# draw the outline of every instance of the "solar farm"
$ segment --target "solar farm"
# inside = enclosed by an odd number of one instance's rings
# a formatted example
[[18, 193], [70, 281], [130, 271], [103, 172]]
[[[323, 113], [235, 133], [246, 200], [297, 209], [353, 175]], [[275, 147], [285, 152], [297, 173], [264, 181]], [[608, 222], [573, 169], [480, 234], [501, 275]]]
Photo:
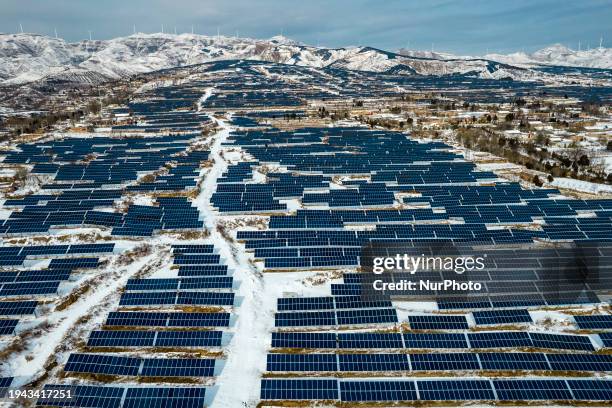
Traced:
[[[554, 188], [532, 188], [481, 167], [459, 149], [439, 140], [414, 139], [409, 132], [368, 126], [350, 120], [316, 121], [316, 111], [323, 105], [359, 98], [369, 102], [397, 97], [400, 89], [439, 90], [471, 102], [505, 101], [542, 86], [536, 83], [505, 83], [459, 75], [423, 78], [246, 61], [225, 61], [174, 69], [151, 77], [151, 83], [135, 93], [128, 104], [103, 112], [110, 118], [129, 111], [129, 120], [118, 119], [112, 127], [81, 133], [47, 133], [33, 140], [2, 146], [0, 168], [27, 171], [23, 184], [3, 191], [0, 206], [0, 384], [7, 406], [130, 408], [144, 407], [381, 406], [609, 405], [612, 395], [612, 318], [608, 280], [612, 274], [612, 199], [571, 197]], [[459, 299], [451, 297], [425, 300], [408, 296], [373, 299], [364, 296], [363, 248], [432, 244], [494, 251], [496, 266], [470, 276], [488, 289], [486, 295]], [[575, 286], [547, 286], [547, 265], [571, 259], [576, 244], [600, 260], [598, 278]], [[547, 87], [546, 93], [577, 97], [596, 92], [609, 99], [609, 90]], [[13, 394], [18, 388], [38, 391], [34, 397]]]

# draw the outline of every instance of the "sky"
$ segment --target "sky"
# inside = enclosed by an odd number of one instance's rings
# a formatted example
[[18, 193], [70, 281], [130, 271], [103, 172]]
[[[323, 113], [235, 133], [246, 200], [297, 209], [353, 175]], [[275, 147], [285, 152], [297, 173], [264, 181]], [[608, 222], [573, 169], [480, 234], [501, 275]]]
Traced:
[[429, 50], [467, 55], [480, 55], [490, 52], [510, 53], [516, 51], [530, 52], [558, 42], [577, 50], [579, 40], [583, 48], [599, 46], [600, 36], [604, 37], [604, 46], [612, 47], [612, 0], [345, 0], [82, 0], [0, 0], [0, 32], [9, 33], [19, 32], [21, 26], [25, 32], [53, 35], [56, 29], [59, 36], [71, 42], [87, 38], [91, 29], [93, 39], [105, 39], [132, 34], [135, 26], [137, 32], [160, 32], [163, 24], [165, 32], [195, 32], [199, 34], [215, 35], [218, 30], [224, 35], [258, 38], [267, 38], [279, 34], [307, 44], [334, 47], [354, 45], [365, 45], [392, 51], [402, 48]]

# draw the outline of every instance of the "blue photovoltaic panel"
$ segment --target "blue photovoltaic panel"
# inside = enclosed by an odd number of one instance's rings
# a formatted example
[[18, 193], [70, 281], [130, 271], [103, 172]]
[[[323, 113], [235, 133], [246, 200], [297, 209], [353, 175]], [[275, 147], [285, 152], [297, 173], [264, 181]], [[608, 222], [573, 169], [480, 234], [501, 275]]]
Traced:
[[152, 347], [155, 336], [155, 332], [149, 331], [118, 331], [113, 330], [109, 331], [92, 331], [88, 340], [87, 345], [89, 347]]
[[111, 326], [118, 326], [167, 327], [229, 327], [230, 313], [191, 313], [173, 312], [169, 313], [161, 312], [110, 312], [106, 321], [106, 325]]
[[302, 400], [306, 401], [317, 400], [337, 400], [339, 395], [338, 390], [338, 381], [334, 379], [262, 379], [260, 397], [263, 400]]
[[199, 305], [222, 306], [233, 306], [235, 293], [215, 292], [179, 292], [177, 298], [176, 303], [180, 305]]
[[545, 356], [540, 353], [514, 353], [511, 352], [507, 353], [478, 353], [481, 365], [483, 370], [549, 370], [550, 368]]
[[592, 342], [588, 336], [570, 335], [532, 332], [529, 334], [532, 340], [534, 347], [542, 348], [559, 349], [573, 350], [594, 351], [595, 349]]
[[0, 301], [0, 316], [24, 315], [28, 315], [33, 314], [35, 310], [37, 305], [37, 301]]
[[64, 368], [65, 371], [70, 372], [89, 373], [113, 375], [121, 375], [134, 376], [138, 375], [139, 368], [141, 363], [141, 359], [137, 358], [113, 356], [108, 355], [86, 354], [73, 353], [70, 356]]
[[518, 332], [502, 331], [500, 332], [479, 332], [467, 333], [467, 335], [471, 348], [501, 348], [534, 347], [528, 332]]
[[0, 335], [10, 335], [14, 334], [15, 329], [17, 325], [19, 322], [19, 320], [13, 319], [0, 319]]
[[206, 389], [199, 387], [188, 388], [172, 387], [140, 387], [138, 388], [128, 388], [123, 406], [123, 408], [169, 408], [173, 407], [188, 408], [203, 408], [205, 403]]
[[[76, 385], [78, 386], [62, 385], [45, 385], [43, 390], [49, 391], [51, 395], [47, 398], [39, 398], [36, 403], [37, 406], [81, 407], [94, 408], [120, 408], [125, 389], [122, 387], [96, 386]], [[61, 398], [60, 394], [53, 396], [53, 391], [59, 391], [70, 392], [72, 398]]]
[[339, 348], [349, 349], [350, 348], [364, 348], [368, 349], [387, 348], [403, 348], [402, 339], [400, 333], [340, 333], [338, 336]]
[[592, 379], [576, 380], [568, 379], [567, 382], [575, 398], [579, 400], [587, 400], [608, 401], [612, 400], [612, 381], [608, 380], [590, 380]]
[[480, 366], [476, 354], [464, 353], [436, 353], [432, 354], [411, 354], [410, 357], [412, 368], [412, 370], [423, 371], [432, 371], [467, 370], [479, 370]]
[[284, 312], [275, 314], [275, 327], [296, 327], [300, 326], [304, 327], [313, 326], [327, 326], [336, 324], [335, 313], [330, 311], [331, 312]]
[[339, 354], [339, 365], [340, 371], [410, 371], [410, 366], [408, 360], [408, 356], [405, 354]]
[[550, 363], [552, 370], [567, 371], [600, 371], [605, 372], [612, 371], [612, 355], [608, 355], [604, 354], [600, 355], [590, 354], [547, 354], [547, 358]]
[[564, 380], [551, 380], [511, 379], [505, 380], [494, 380], [493, 383], [499, 400], [521, 401], [542, 400], [572, 400], [573, 398], [568, 386]]
[[194, 358], [182, 359], [151, 358], [145, 359], [142, 367], [141, 376], [154, 377], [203, 377], [214, 376], [215, 359], [198, 359]]
[[168, 314], [168, 320], [167, 327], [229, 327], [230, 321], [230, 313], [221, 312], [217, 313], [188, 313], [174, 312]]
[[574, 319], [580, 329], [612, 329], [612, 315], [575, 315]]
[[396, 309], [391, 308], [389, 309], [373, 309], [351, 310], [341, 310], [337, 311], [337, 315], [338, 325], [357, 325], [366, 324], [389, 323], [396, 323], [398, 322]]
[[604, 347], [612, 347], [612, 333], [608, 332], [606, 333], [599, 333], [599, 336], [601, 340]]
[[318, 310], [334, 310], [334, 298], [330, 296], [328, 297], [317, 297], [295, 298], [279, 298], [277, 301], [277, 309], [282, 312], [285, 311], [295, 311]]
[[217, 347], [221, 346], [222, 338], [222, 331], [159, 331], [155, 341], [155, 347]]
[[480, 311], [473, 312], [474, 319], [477, 325], [509, 324], [516, 323], [531, 323], [532, 321], [530, 314], [526, 309], [517, 309], [513, 310], [502, 310]]
[[267, 355], [267, 371], [274, 372], [316, 372], [337, 371], [338, 367], [337, 358], [335, 354], [278, 354], [274, 353]]
[[320, 332], [316, 332], [312, 333], [308, 332], [272, 332], [272, 347], [277, 348], [330, 348], [335, 349], [337, 346], [336, 333]]
[[495, 400], [495, 396], [489, 380], [423, 380], [416, 382], [419, 393], [419, 399], [426, 401], [460, 401], [465, 400], [484, 401]]
[[417, 395], [414, 381], [388, 380], [386, 381], [340, 381], [340, 401], [351, 402], [370, 401], [374, 402], [391, 401], [412, 401], [417, 400]]
[[466, 334], [460, 333], [403, 333], [406, 348], [435, 349], [465, 349], [469, 348], [465, 335]]
[[416, 330], [433, 330], [456, 329], [465, 330], [469, 327], [465, 316], [459, 315], [411, 315], [407, 317], [411, 329]]

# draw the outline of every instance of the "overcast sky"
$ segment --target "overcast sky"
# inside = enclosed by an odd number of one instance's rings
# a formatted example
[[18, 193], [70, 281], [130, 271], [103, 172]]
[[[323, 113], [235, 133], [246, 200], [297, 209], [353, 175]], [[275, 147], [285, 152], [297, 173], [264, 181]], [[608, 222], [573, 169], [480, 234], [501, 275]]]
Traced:
[[163, 24], [167, 32], [190, 32], [192, 25], [197, 34], [215, 34], [218, 27], [222, 34], [266, 38], [282, 33], [288, 37], [308, 44], [335, 47], [350, 45], [367, 45], [392, 51], [404, 47], [430, 50], [433, 42], [434, 50], [473, 55], [493, 52], [532, 51], [554, 43], [561, 43], [577, 49], [579, 40], [583, 46], [598, 46], [600, 36], [604, 36], [604, 45], [612, 46], [612, 0], [377, 0], [214, 0], [0, 0], [0, 32], [18, 32], [20, 22], [24, 31], [53, 35], [55, 27], [60, 36], [70, 41], [82, 40], [88, 36], [88, 30], [92, 30], [94, 39], [104, 39], [132, 34], [134, 24], [138, 32], [160, 32]]

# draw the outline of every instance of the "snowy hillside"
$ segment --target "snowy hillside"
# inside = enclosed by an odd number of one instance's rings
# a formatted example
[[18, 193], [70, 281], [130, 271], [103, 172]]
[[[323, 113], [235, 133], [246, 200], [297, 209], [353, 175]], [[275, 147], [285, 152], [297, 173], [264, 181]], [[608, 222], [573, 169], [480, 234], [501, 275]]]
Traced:
[[345, 69], [406, 74], [437, 75], [457, 73], [467, 73], [486, 78], [512, 78], [516, 80], [529, 80], [542, 75], [523, 69], [482, 59], [468, 59], [434, 55], [422, 56], [415, 54], [401, 55], [367, 47], [321, 48], [303, 45], [279, 36], [266, 40], [229, 37], [214, 37], [191, 34], [139, 34], [107, 40], [83, 41], [69, 44], [63, 40], [34, 34], [0, 34], [0, 85], [20, 84], [40, 80], [56, 80], [92, 83], [168, 68], [228, 59], [248, 59], [321, 68], [330, 66]]
[[612, 48], [595, 48], [588, 50], [583, 50], [579, 51], [568, 48], [560, 44], [556, 44], [549, 47], [542, 49], [530, 54], [522, 52], [519, 52], [506, 55], [498, 54], [489, 54], [484, 56], [484, 58], [493, 60], [513, 65], [528, 66], [538, 64], [565, 66], [571, 66], [593, 68], [601, 68], [612, 69]]

